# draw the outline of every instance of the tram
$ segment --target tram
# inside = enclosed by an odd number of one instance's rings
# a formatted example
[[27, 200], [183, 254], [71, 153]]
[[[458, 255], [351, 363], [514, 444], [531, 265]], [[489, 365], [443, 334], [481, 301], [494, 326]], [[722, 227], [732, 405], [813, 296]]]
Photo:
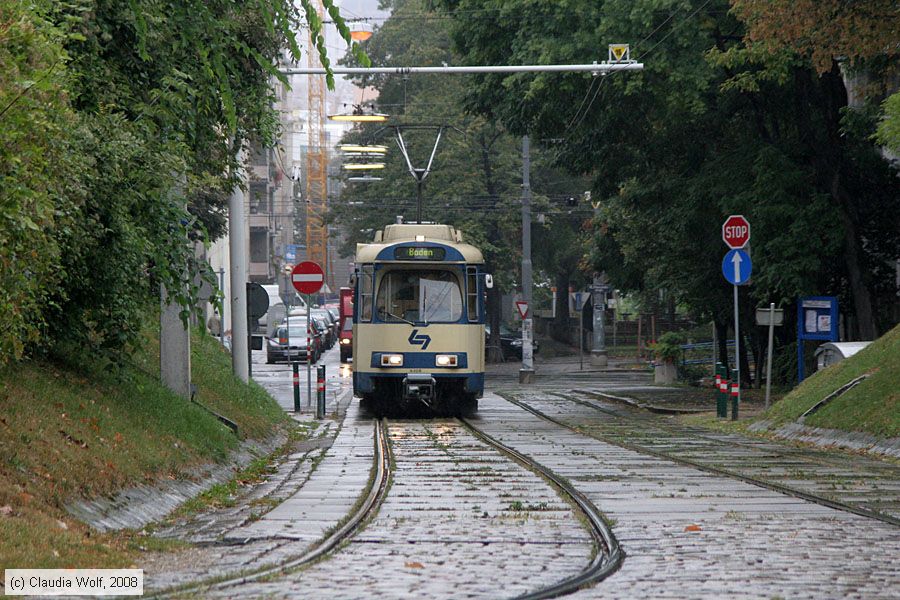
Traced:
[[353, 393], [377, 410], [402, 409], [411, 403], [421, 402], [437, 411], [468, 412], [475, 410], [484, 388], [485, 352], [485, 314], [484, 289], [492, 284], [491, 277], [483, 272], [484, 259], [480, 250], [463, 242], [462, 233], [448, 224], [391, 224], [376, 232], [373, 243], [357, 245], [354, 274], [353, 357]]

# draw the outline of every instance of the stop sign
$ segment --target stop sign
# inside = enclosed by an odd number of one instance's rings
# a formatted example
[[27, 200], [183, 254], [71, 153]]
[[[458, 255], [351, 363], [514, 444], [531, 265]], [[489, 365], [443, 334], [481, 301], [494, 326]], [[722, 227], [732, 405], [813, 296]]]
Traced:
[[722, 225], [722, 236], [723, 240], [728, 247], [732, 249], [737, 249], [742, 248], [750, 241], [750, 225], [743, 215], [730, 215]]
[[291, 272], [291, 276], [292, 284], [298, 292], [305, 294], [312, 294], [318, 292], [324, 283], [324, 271], [317, 263], [309, 261], [303, 261], [294, 266]]

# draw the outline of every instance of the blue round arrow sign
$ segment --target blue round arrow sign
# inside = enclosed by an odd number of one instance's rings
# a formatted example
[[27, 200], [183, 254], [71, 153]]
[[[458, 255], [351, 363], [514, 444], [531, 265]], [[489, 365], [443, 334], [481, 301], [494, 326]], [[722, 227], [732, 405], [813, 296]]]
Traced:
[[752, 271], [752, 265], [750, 257], [747, 252], [741, 249], [735, 249], [728, 252], [725, 256], [722, 263], [722, 271], [726, 280], [735, 285], [741, 285], [747, 282], [750, 278]]

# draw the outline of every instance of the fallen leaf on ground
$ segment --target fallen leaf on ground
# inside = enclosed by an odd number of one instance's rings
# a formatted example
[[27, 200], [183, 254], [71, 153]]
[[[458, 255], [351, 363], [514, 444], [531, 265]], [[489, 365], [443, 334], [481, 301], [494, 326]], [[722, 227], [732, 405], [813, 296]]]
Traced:
[[57, 520], [57, 524], [59, 528], [63, 530], [67, 530], [68, 529], [68, 525], [63, 521], [61, 520]]
[[405, 565], [408, 568], [414, 568], [418, 569], [425, 568], [423, 564], [419, 562], [406, 562]]
[[7, 516], [8, 516], [13, 513], [12, 512], [12, 507], [8, 505], [7, 505], [0, 507], [0, 515]]
[[687, 532], [692, 532], [701, 531], [701, 527], [699, 525], [693, 524], [685, 527], [684, 531]]

